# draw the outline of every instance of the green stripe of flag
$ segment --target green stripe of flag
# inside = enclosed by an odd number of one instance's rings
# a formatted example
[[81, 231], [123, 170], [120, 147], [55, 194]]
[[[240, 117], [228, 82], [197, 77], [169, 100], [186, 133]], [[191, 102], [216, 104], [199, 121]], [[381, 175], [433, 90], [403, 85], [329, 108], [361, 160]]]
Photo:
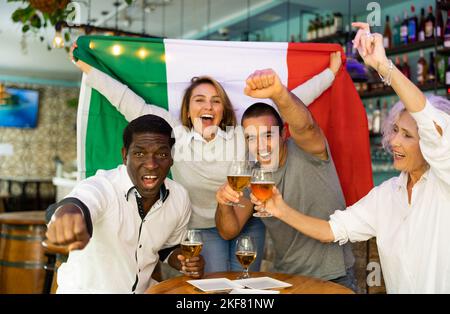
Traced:
[[[83, 36], [77, 39], [78, 48], [73, 55], [78, 58], [117, 79], [126, 85], [149, 103], [168, 109], [168, 102], [164, 43], [162, 39], [133, 38], [104, 36]], [[124, 117], [110, 104], [108, 100], [96, 91], [92, 89], [85, 143], [85, 155], [86, 177], [92, 176], [99, 169], [112, 169], [123, 161], [120, 153], [122, 145], [122, 132], [127, 123]]]

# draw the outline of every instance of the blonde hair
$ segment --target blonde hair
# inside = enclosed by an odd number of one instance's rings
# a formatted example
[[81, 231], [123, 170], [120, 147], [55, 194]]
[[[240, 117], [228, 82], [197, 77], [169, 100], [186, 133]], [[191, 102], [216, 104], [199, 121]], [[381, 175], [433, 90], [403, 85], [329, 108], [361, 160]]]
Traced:
[[189, 116], [189, 105], [193, 90], [198, 86], [202, 84], [209, 84], [213, 86], [216, 90], [221, 101], [223, 105], [223, 116], [219, 126], [221, 129], [225, 131], [227, 126], [236, 126], [237, 121], [235, 113], [233, 107], [229, 98], [227, 94], [221, 84], [214, 79], [208, 76], [202, 76], [198, 77], [191, 78], [191, 84], [185, 91], [182, 102], [180, 115], [180, 119], [183, 125], [191, 129], [193, 126], [192, 122]]

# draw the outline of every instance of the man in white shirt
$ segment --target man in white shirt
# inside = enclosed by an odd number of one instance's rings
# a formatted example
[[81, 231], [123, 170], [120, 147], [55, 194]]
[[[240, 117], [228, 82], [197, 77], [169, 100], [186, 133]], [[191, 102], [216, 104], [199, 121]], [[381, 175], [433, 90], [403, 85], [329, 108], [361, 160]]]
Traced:
[[58, 271], [58, 293], [143, 293], [154, 281], [150, 278], [159, 258], [163, 261], [168, 257], [169, 264], [176, 269], [181, 269], [197, 278], [202, 276], [204, 264], [202, 256], [186, 260], [180, 253], [179, 245], [186, 233], [187, 226], [191, 213], [190, 201], [186, 190], [179, 184], [166, 177], [173, 162], [171, 152], [175, 139], [171, 137], [173, 128], [163, 119], [154, 115], [144, 115], [130, 122], [123, 132], [123, 164], [112, 170], [99, 170], [96, 175], [80, 182], [67, 197], [47, 210], [47, 218], [51, 217], [47, 233], [48, 240], [58, 245], [67, 245], [70, 252], [67, 262], [61, 265]]

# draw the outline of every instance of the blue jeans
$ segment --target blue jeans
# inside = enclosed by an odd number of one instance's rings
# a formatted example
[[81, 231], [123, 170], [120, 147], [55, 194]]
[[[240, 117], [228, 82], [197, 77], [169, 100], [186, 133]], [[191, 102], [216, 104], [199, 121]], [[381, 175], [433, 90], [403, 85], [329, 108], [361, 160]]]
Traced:
[[235, 255], [236, 241], [239, 236], [248, 235], [253, 237], [257, 248], [257, 258], [251, 265], [249, 269], [251, 271], [259, 271], [264, 251], [265, 235], [265, 227], [260, 218], [251, 217], [248, 221], [239, 235], [235, 238], [231, 240], [224, 240], [219, 234], [217, 228], [200, 229], [202, 234], [203, 248], [201, 253], [205, 260], [205, 272], [241, 271], [242, 271], [242, 267], [237, 260]]
[[358, 292], [358, 290], [356, 278], [354, 272], [354, 268], [352, 265], [352, 267], [346, 270], [346, 275], [343, 276], [332, 280], [329, 281], [342, 285], [354, 291], [354, 292]]

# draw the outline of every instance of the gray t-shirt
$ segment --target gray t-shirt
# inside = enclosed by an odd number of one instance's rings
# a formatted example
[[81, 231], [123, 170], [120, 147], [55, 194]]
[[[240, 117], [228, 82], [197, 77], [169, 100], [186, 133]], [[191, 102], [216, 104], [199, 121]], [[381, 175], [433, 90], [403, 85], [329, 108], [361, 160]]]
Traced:
[[[306, 215], [323, 219], [328, 221], [331, 214], [338, 209], [345, 209], [345, 202], [335, 167], [328, 147], [329, 160], [322, 160], [301, 150], [295, 143], [293, 139], [287, 139], [288, 153], [285, 164], [274, 173], [274, 179], [277, 187], [282, 194], [285, 201], [288, 205]], [[261, 218], [266, 226], [274, 246], [274, 271], [311, 276], [328, 280], [337, 278], [346, 275], [346, 268], [352, 267], [354, 260], [350, 246], [340, 246], [336, 243], [325, 244], [304, 235], [277, 218]]]

